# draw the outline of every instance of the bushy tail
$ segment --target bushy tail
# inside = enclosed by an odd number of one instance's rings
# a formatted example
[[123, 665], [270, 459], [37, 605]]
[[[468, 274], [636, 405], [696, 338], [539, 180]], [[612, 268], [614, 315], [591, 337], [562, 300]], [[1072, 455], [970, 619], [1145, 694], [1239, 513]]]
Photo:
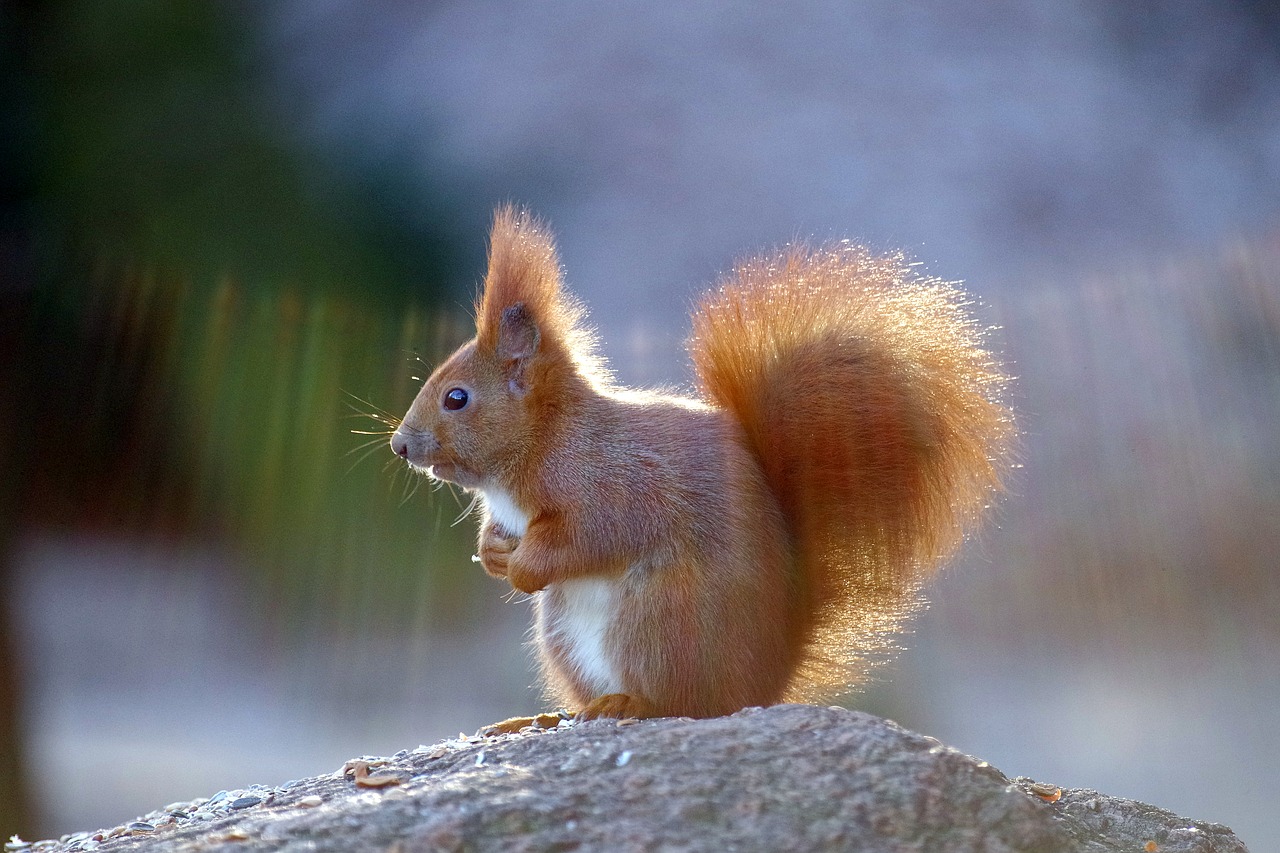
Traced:
[[787, 698], [808, 701], [846, 690], [892, 647], [892, 634], [919, 604], [921, 584], [956, 548], [992, 497], [1009, 465], [1014, 424], [1000, 400], [1006, 378], [982, 344], [982, 332], [966, 311], [962, 293], [949, 284], [915, 275], [901, 257], [877, 257], [860, 247], [842, 243], [819, 250], [794, 248], [740, 265], [697, 307], [689, 347], [704, 397], [737, 415], [791, 526], [801, 587], [797, 619], [798, 643], [808, 651]]

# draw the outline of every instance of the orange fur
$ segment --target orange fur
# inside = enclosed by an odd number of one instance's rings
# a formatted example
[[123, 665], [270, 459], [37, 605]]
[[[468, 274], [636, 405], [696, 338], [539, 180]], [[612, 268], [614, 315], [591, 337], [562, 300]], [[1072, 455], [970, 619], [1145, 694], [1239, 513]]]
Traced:
[[[535, 637], [551, 695], [586, 716], [715, 715], [792, 698], [818, 699], [857, 680], [917, 602], [919, 585], [953, 550], [999, 484], [1012, 432], [1010, 416], [997, 400], [1003, 381], [954, 287], [912, 275], [900, 258], [878, 258], [857, 247], [798, 248], [743, 264], [696, 310], [690, 348], [705, 401], [617, 388], [596, 356], [580, 305], [563, 291], [556, 251], [546, 227], [522, 210], [505, 206], [495, 216], [485, 288], [477, 304], [477, 336], [440, 366], [424, 386], [393, 439], [393, 449], [415, 466], [480, 492], [484, 509], [478, 550], [485, 569], [535, 597]], [[450, 392], [462, 392], [468, 402], [455, 410], [445, 404]]]
[[876, 257], [863, 248], [844, 243], [815, 251], [802, 246], [742, 264], [697, 308], [690, 346], [703, 395], [736, 415], [789, 522], [805, 594], [798, 639], [806, 651], [799, 674], [789, 688], [790, 698], [816, 699], [848, 686], [888, 648], [894, 631], [919, 603], [919, 585], [953, 552], [999, 486], [1013, 435], [1011, 415], [998, 401], [1006, 379], [981, 344], [981, 333], [964, 311], [963, 294], [952, 285], [914, 275], [901, 257]]

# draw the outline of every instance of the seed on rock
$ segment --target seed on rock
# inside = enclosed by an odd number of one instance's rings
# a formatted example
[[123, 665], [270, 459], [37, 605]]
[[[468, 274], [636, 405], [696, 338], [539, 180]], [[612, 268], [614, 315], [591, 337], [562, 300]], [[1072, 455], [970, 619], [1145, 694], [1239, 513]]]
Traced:
[[367, 788], [381, 788], [403, 784], [404, 778], [398, 775], [374, 776], [362, 775], [358, 775], [355, 779], [355, 783], [358, 787]]
[[1051, 784], [1039, 783], [1034, 783], [1029, 786], [1030, 792], [1045, 801], [1051, 803], [1057, 802], [1062, 797], [1062, 792], [1060, 788]]
[[128, 824], [128, 829], [134, 832], [145, 833], [154, 832], [156, 828], [152, 823], [141, 821], [136, 821]]

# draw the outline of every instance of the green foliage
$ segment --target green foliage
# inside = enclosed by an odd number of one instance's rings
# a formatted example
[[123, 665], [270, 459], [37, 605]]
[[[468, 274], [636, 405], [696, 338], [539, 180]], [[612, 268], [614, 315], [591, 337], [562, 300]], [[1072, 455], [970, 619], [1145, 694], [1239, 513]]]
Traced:
[[[68, 0], [46, 6], [25, 24], [32, 37], [25, 51], [33, 87], [33, 204], [42, 283], [32, 328], [71, 336], [40, 347], [41, 359], [70, 357], [75, 350], [89, 372], [46, 392], [78, 400], [62, 407], [80, 434], [68, 445], [126, 457], [127, 489], [83, 499], [118, 502], [112, 517], [124, 519], [183, 495], [198, 529], [231, 541], [252, 567], [256, 602], [291, 625], [324, 615], [340, 626], [375, 617], [399, 626], [445, 613], [464, 617], [458, 584], [472, 584], [470, 525], [449, 526], [463, 508], [447, 490], [403, 499], [418, 486], [385, 448], [385, 435], [353, 435], [351, 431], [389, 430], [427, 369], [413, 360], [414, 350], [458, 343], [433, 301], [443, 296], [453, 256], [439, 229], [405, 226], [386, 183], [362, 183], [359, 166], [341, 170], [306, 154], [266, 111], [245, 34], [223, 4], [176, 4], [155, 0]], [[351, 415], [386, 408], [377, 421]], [[79, 457], [68, 469], [99, 463]], [[145, 422], [126, 434], [120, 425]]]

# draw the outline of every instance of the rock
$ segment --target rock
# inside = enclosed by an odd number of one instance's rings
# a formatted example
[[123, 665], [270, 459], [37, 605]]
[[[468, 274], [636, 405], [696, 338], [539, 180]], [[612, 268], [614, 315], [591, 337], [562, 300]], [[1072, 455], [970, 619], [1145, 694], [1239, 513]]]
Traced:
[[[988, 764], [878, 718], [849, 710], [792, 705], [746, 710], [730, 717], [705, 720], [592, 721], [481, 738], [463, 737], [386, 759], [358, 759], [335, 773], [260, 792], [261, 802], [202, 821], [176, 819], [152, 832], [109, 839], [94, 848], [101, 851], [391, 850], [401, 853], [432, 850], [701, 850], [1002, 851], [1139, 851], [1221, 853], [1246, 849], [1227, 827], [1185, 819], [1152, 806], [1081, 790], [1062, 790], [1027, 779], [1010, 780]], [[398, 775], [402, 783], [375, 789], [356, 785], [356, 765]], [[196, 800], [190, 811], [212, 808]], [[89, 849], [68, 844], [55, 850]]]

